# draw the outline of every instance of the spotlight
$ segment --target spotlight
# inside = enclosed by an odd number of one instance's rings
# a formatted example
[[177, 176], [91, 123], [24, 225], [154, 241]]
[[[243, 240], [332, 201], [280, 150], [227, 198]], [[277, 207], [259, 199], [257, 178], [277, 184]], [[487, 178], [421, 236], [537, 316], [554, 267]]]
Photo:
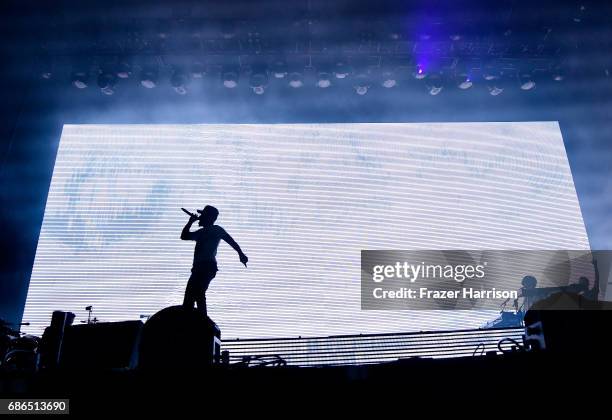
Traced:
[[493, 67], [487, 67], [483, 73], [483, 77], [487, 83], [487, 87], [489, 94], [493, 96], [497, 96], [503, 93], [505, 89], [502, 78], [502, 73], [498, 70]]
[[457, 87], [460, 89], [465, 90], [469, 89], [473, 86], [473, 82], [472, 78], [470, 74], [466, 72], [462, 72], [456, 75], [456, 79]]
[[176, 93], [180, 95], [186, 95], [187, 91], [186, 87], [187, 79], [186, 75], [180, 70], [175, 70], [171, 77], [171, 84]]
[[427, 75], [423, 65], [419, 64], [418, 63], [413, 74], [416, 79], [420, 80], [424, 79]]
[[38, 63], [37, 67], [37, 71], [40, 77], [45, 80], [49, 80], [53, 78], [53, 63], [48, 59], [41, 59]]
[[335, 66], [334, 73], [335, 77], [339, 79], [345, 79], [350, 74], [350, 70], [348, 65], [343, 61], [338, 61]]
[[487, 82], [487, 88], [491, 96], [497, 96], [503, 93], [507, 86], [507, 76], [503, 72], [490, 69], [484, 73], [484, 77]]
[[203, 63], [199, 62], [194, 62], [191, 67], [191, 74], [192, 78], [196, 79], [200, 79], [204, 77], [205, 71], [205, 67]]
[[151, 69], [144, 69], [141, 74], [140, 82], [142, 86], [148, 89], [156, 88], [158, 79], [158, 74], [157, 70]]
[[120, 61], [117, 66], [116, 76], [121, 79], [127, 79], [131, 76], [132, 70], [132, 69], [129, 63], [125, 61]]
[[97, 83], [102, 93], [109, 96], [114, 94], [117, 78], [113, 73], [107, 72], [103, 72], [98, 76]]
[[304, 83], [303, 81], [303, 77], [302, 73], [296, 71], [289, 74], [289, 86], [293, 88], [300, 88], [302, 87]]
[[329, 72], [323, 71], [319, 71], [318, 73], [318, 77], [317, 86], [320, 88], [327, 88], [331, 86], [331, 82], [332, 76]]
[[222, 22], [220, 30], [221, 33], [223, 38], [227, 40], [235, 38], [236, 34], [236, 24], [232, 21], [229, 20]]
[[237, 87], [238, 86], [239, 78], [239, 74], [238, 70], [234, 69], [224, 69], [222, 72], [221, 77], [223, 84], [226, 88], [232, 89]]
[[521, 72], [519, 75], [520, 86], [521, 90], [531, 90], [536, 87], [536, 83], [533, 76], [531, 72]]
[[265, 92], [265, 88], [268, 84], [268, 75], [266, 69], [262, 66], [255, 66], [250, 76], [249, 82], [250, 86], [256, 94], [261, 95]]
[[355, 76], [354, 85], [355, 92], [359, 95], [362, 96], [367, 94], [371, 85], [370, 82], [369, 77], [365, 74], [362, 73]]
[[[83, 89], [87, 87], [88, 85], [88, 77], [89, 79], [87, 72], [81, 71], [77, 71], [72, 73], [71, 77], [71, 81], [72, 85], [79, 89]], [[44, 73], [43, 76], [44, 78]]]
[[497, 96], [503, 93], [504, 89], [495, 85], [489, 85], [488, 88], [490, 95], [495, 96]]
[[397, 85], [397, 81], [394, 72], [389, 70], [386, 70], [382, 72], [382, 86], [386, 88], [392, 88], [396, 86]]
[[500, 78], [501, 74], [499, 71], [494, 68], [490, 67], [487, 67], [483, 72], [483, 78], [487, 81], [491, 81], [496, 80]]
[[553, 69], [552, 73], [552, 77], [554, 81], [559, 82], [563, 81], [565, 78], [565, 74], [561, 67], [557, 67]]
[[272, 65], [272, 71], [271, 71], [274, 77], [274, 78], [279, 79], [285, 78], [288, 74], [287, 65], [284, 60], [279, 60], [275, 61]]
[[430, 95], [434, 96], [439, 94], [443, 90], [444, 84], [443, 76], [438, 73], [433, 73], [426, 78], [426, 85]]
[[580, 5], [573, 19], [574, 23], [578, 23], [582, 22], [582, 19], [584, 15], [586, 8], [584, 5]]
[[497, 78], [498, 79], [491, 79], [487, 85], [488, 90], [490, 94], [490, 95], [495, 96], [502, 94], [505, 89], [503, 85], [501, 83], [501, 79]]

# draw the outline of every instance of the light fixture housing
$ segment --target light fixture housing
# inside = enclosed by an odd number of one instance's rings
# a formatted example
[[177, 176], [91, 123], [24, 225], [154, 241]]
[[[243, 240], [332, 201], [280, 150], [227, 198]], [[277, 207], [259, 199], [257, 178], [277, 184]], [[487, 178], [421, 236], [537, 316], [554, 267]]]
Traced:
[[140, 81], [142, 86], [148, 89], [152, 89], [156, 87], [158, 82], [158, 78], [159, 74], [157, 70], [152, 68], [146, 68], [141, 72]]
[[302, 73], [297, 71], [294, 71], [290, 73], [288, 77], [289, 81], [288, 83], [290, 87], [295, 88], [295, 89], [303, 87], [304, 83], [304, 77]]
[[71, 81], [72, 85], [79, 89], [84, 89], [88, 87], [88, 84], [89, 76], [87, 72], [78, 70], [72, 73], [71, 77]]
[[180, 70], [175, 70], [172, 74], [170, 79], [171, 85], [177, 94], [182, 95], [187, 94], [187, 89], [186, 87], [188, 79], [184, 72]]
[[394, 72], [390, 70], [384, 70], [382, 73], [382, 80], [381, 85], [386, 88], [389, 89], [394, 87], [397, 85], [397, 81], [396, 77], [395, 72]]
[[327, 71], [323, 70], [322, 70], [318, 72], [317, 81], [317, 86], [324, 89], [330, 87], [332, 83], [332, 74]]
[[99, 74], [97, 81], [98, 86], [103, 94], [110, 96], [114, 94], [117, 81], [116, 75], [110, 72], [104, 71]]
[[237, 87], [239, 83], [239, 70], [232, 68], [226, 68], [222, 70], [221, 77], [222, 82], [223, 86], [229, 89], [233, 89]]

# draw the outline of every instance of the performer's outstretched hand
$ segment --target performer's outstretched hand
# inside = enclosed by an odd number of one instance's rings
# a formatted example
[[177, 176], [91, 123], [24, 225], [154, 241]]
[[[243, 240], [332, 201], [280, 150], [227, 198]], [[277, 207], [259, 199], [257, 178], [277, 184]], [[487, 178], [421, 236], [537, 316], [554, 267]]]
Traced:
[[239, 254], [240, 262], [244, 264], [245, 267], [247, 267], [248, 257], [243, 253]]

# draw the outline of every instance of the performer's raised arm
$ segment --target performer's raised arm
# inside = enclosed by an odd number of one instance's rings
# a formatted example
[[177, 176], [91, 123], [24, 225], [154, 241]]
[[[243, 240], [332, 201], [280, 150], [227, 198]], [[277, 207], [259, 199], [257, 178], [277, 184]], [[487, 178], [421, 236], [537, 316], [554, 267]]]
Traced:
[[197, 219], [198, 221], [198, 216], [196, 215], [191, 215], [188, 221], [182, 230], [181, 234], [180, 239], [185, 240], [194, 240], [196, 239], [195, 234], [195, 232], [190, 232], [190, 229], [193, 224]]

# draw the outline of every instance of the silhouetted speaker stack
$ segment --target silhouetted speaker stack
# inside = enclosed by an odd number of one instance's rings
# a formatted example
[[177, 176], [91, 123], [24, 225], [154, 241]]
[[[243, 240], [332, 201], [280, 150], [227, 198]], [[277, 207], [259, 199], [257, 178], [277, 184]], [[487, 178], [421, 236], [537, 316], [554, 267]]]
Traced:
[[73, 326], [74, 313], [57, 311], [53, 313], [51, 326], [46, 329], [43, 337], [41, 353], [41, 367], [46, 368], [87, 369], [130, 369], [138, 367], [144, 369], [192, 369], [205, 368], [218, 361], [220, 356], [220, 330], [214, 322], [200, 312], [179, 306], [172, 306], [164, 309], [155, 314], [144, 324], [140, 321], [93, 323]]
[[174, 306], [163, 309], [151, 317], [144, 326], [141, 342], [139, 367], [143, 369], [195, 369], [204, 368], [219, 361], [220, 351], [220, 329], [211, 319], [195, 309], [187, 309], [182, 306]]
[[60, 356], [60, 367], [71, 369], [128, 369], [137, 367], [138, 357], [138, 348], [143, 325], [142, 321], [126, 321], [122, 322], [94, 323], [72, 326], [66, 329]]
[[70, 312], [54, 311], [52, 314], [51, 322], [50, 326], [46, 328], [41, 339], [40, 360], [40, 368], [54, 368], [59, 365], [65, 332], [72, 324], [76, 315]]
[[543, 350], [549, 353], [565, 355], [583, 355], [588, 356], [605, 355], [608, 351], [608, 344], [612, 336], [612, 304], [608, 302], [600, 302], [587, 300], [574, 293], [558, 293], [538, 302], [526, 313], [524, 320], [525, 326], [525, 342], [529, 349], [536, 351]]

